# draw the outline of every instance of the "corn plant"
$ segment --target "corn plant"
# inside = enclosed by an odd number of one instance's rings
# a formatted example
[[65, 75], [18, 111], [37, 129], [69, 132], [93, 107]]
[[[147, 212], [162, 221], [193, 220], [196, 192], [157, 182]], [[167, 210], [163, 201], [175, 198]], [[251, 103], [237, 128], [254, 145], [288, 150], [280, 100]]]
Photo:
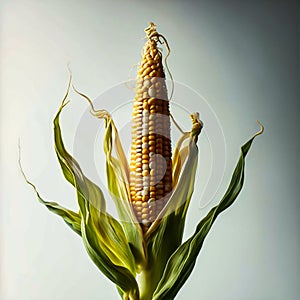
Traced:
[[255, 135], [242, 146], [240, 155], [227, 191], [221, 200], [198, 224], [192, 236], [182, 242], [186, 216], [193, 192], [198, 158], [198, 150], [197, 141], [203, 125], [197, 112], [191, 114], [191, 131], [183, 133], [172, 150], [171, 141], [170, 124], [173, 120], [170, 110], [168, 93], [165, 78], [164, 64], [162, 52], [158, 46], [163, 43], [169, 48], [166, 38], [158, 33], [154, 24], [150, 23], [146, 31], [146, 40], [137, 77], [132, 118], [132, 143], [129, 163], [122, 147], [118, 131], [110, 114], [105, 110], [96, 110], [88, 97], [74, 88], [75, 91], [89, 102], [91, 113], [105, 123], [104, 150], [108, 190], [115, 205], [119, 216], [118, 220], [107, 212], [104, 194], [98, 186], [86, 177], [75, 158], [65, 149], [60, 124], [60, 116], [68, 101], [69, 90], [72, 86], [71, 74], [66, 94], [54, 119], [54, 135], [55, 151], [65, 179], [74, 187], [76, 191], [79, 209], [76, 213], [54, 202], [45, 201], [31, 182], [25, 179], [34, 189], [40, 202], [64, 220], [67, 225], [81, 237], [88, 254], [103, 274], [115, 284], [122, 300], [173, 300], [192, 272], [204, 241], [218, 215], [232, 205], [242, 189], [244, 178], [245, 158], [255, 137], [263, 132], [263, 126]]

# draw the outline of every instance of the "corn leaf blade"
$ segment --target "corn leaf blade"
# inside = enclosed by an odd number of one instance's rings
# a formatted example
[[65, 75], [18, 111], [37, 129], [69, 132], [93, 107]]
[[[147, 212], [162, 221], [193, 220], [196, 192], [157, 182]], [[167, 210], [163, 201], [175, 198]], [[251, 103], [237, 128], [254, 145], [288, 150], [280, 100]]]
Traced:
[[[93, 216], [95, 216], [90, 212], [95, 208], [89, 203], [85, 203], [85, 199], [78, 193], [79, 202], [83, 204], [82, 214], [83, 216], [81, 224], [82, 234], [84, 244], [88, 254], [93, 261], [106, 277], [116, 284], [119, 290], [120, 290], [125, 294], [135, 294], [138, 300], [139, 295], [138, 286], [136, 281], [131, 271], [123, 266], [113, 262], [112, 255], [108, 256], [101, 241], [101, 234], [99, 237], [99, 228], [95, 222], [97, 222]], [[101, 213], [101, 217], [105, 218], [106, 216]], [[116, 241], [115, 238], [109, 242]]]
[[258, 134], [254, 135], [248, 142], [241, 147], [241, 154], [232, 176], [232, 179], [226, 192], [219, 204], [210, 210], [206, 217], [200, 221], [192, 237], [191, 237], [177, 249], [175, 253], [170, 258], [167, 263], [165, 270], [155, 292], [154, 293], [153, 300], [169, 300], [173, 299], [184, 284], [191, 273], [194, 267], [198, 255], [202, 247], [204, 241], [218, 215], [234, 203], [234, 202], [241, 190], [244, 182], [244, 176], [245, 158], [249, 150], [254, 139]]
[[100, 188], [86, 177], [82, 172], [79, 165], [76, 161], [65, 149], [60, 129], [59, 118], [61, 112], [66, 103], [63, 103], [60, 108], [54, 120], [55, 149], [65, 178], [76, 188], [79, 207], [82, 216], [81, 225], [82, 236], [87, 252], [98, 267], [104, 274], [124, 291], [135, 291], [137, 286], [136, 281], [134, 277], [135, 273], [135, 267], [134, 258], [132, 254], [122, 227], [117, 220], [116, 220], [106, 212], [106, 208], [104, 196]]
[[[181, 244], [184, 227], [186, 211], [193, 193], [195, 176], [198, 158], [198, 149], [192, 138], [191, 138], [189, 134], [183, 136], [179, 141], [176, 148], [177, 149], [174, 153], [177, 158], [174, 170], [179, 173], [181, 172], [181, 176], [176, 179], [177, 184], [174, 188], [174, 191], [169, 200], [168, 203], [161, 213], [162, 218], [155, 221], [146, 234], [148, 253], [151, 262], [150, 265], [155, 265], [155, 268], [149, 269], [152, 284], [156, 286], [160, 280], [164, 271], [167, 262], [170, 257]], [[188, 143], [186, 147], [183, 142], [183, 140]], [[181, 164], [180, 168], [176, 168], [179, 164]], [[183, 151], [184, 155], [179, 154]], [[181, 170], [182, 165], [183, 166], [182, 173]]]
[[92, 114], [99, 119], [104, 119], [105, 123], [104, 150], [106, 157], [106, 168], [108, 188], [114, 202], [130, 247], [135, 259], [137, 267], [140, 268], [145, 264], [145, 248], [143, 240], [143, 234], [139, 224], [130, 205], [129, 176], [129, 169], [128, 164], [120, 139], [118, 131], [111, 117], [107, 111], [103, 110], [95, 110], [92, 102], [90, 98], [84, 94], [80, 92], [73, 86], [74, 91], [89, 102]]
[[81, 218], [80, 214], [77, 213], [58, 204], [59, 203], [47, 201], [42, 198], [35, 185], [27, 179], [21, 167], [21, 171], [27, 183], [32, 186], [40, 202], [41, 203], [46, 206], [49, 210], [50, 211], [59, 216], [63, 219], [70, 228], [78, 234], [81, 235]]

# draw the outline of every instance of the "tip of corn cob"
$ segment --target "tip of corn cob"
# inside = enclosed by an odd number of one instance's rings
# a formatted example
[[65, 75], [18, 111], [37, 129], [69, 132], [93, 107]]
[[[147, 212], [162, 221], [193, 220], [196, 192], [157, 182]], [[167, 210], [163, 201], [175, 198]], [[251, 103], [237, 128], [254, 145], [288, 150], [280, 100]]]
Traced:
[[155, 33], [157, 33], [156, 30], [156, 25], [152, 22], [150, 20], [149, 25], [147, 28], [146, 27], [144, 31], [146, 32], [146, 36], [149, 38], [151, 38], [149, 37]]

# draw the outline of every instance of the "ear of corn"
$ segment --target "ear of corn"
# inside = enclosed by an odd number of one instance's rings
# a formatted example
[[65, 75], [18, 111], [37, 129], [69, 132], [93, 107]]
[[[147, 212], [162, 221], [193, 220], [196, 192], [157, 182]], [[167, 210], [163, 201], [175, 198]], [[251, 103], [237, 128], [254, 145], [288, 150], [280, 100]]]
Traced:
[[130, 191], [133, 208], [138, 220], [142, 225], [145, 232], [156, 218], [168, 200], [172, 187], [172, 167], [171, 152], [169, 103], [162, 61], [162, 55], [157, 45], [158, 41], [155, 25], [152, 22], [147, 30], [147, 41], [144, 47], [142, 58], [138, 72], [137, 85], [135, 91], [134, 103], [132, 121], [132, 143], [130, 167]]
[[[74, 212], [55, 203], [43, 200], [33, 184], [25, 178], [34, 189], [41, 203], [64, 220], [73, 230], [81, 236], [87, 252], [97, 266], [116, 286], [123, 300], [168, 300], [174, 298], [191, 273], [206, 236], [218, 215], [232, 204], [243, 187], [245, 158], [255, 137], [263, 132], [263, 128], [241, 148], [241, 154], [228, 189], [221, 201], [199, 223], [193, 235], [182, 244], [182, 238], [186, 214], [194, 188], [198, 155], [197, 140], [203, 125], [197, 113], [192, 114], [192, 130], [182, 134], [174, 149], [173, 157], [171, 157], [169, 106], [161, 53], [156, 46], [160, 36], [156, 31], [153, 23], [146, 29], [148, 37], [138, 75], [136, 94], [134, 101], [131, 157], [129, 168], [119, 137], [118, 132], [110, 115], [104, 110], [95, 110], [91, 101], [88, 97], [74, 89], [79, 94], [90, 102], [92, 113], [97, 117], [105, 121], [104, 151], [106, 156], [106, 162], [108, 186], [120, 217], [120, 222], [107, 213], [105, 200], [101, 189], [85, 176], [76, 160], [67, 151], [64, 145], [59, 122], [60, 115], [67, 102], [71, 79], [66, 94], [54, 120], [55, 150], [65, 179], [74, 186], [77, 194], [79, 213]], [[135, 277], [141, 271], [141, 279], [138, 285]]]

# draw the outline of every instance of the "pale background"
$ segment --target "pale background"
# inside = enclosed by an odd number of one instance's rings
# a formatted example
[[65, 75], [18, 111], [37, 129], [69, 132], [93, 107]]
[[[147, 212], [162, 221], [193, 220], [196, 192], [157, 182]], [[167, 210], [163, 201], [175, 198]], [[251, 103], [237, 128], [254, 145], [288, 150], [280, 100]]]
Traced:
[[[172, 48], [169, 64], [175, 79], [192, 87], [207, 99], [221, 122], [227, 145], [225, 176], [216, 197], [209, 207], [201, 210], [196, 196], [189, 211], [186, 237], [192, 233], [197, 222], [219, 200], [226, 188], [239, 153], [239, 146], [257, 130], [256, 118], [266, 126], [265, 134], [256, 140], [247, 160], [245, 186], [236, 204], [220, 216], [207, 238], [192, 275], [178, 295], [178, 299], [279, 300], [283, 299], [296, 300], [300, 293], [299, 282], [300, 278], [299, 195], [299, 52], [298, 46], [299, 32], [296, 1], [223, 1], [219, 0], [183, 1], [50, 1], [1, 1], [1, 194], [1, 283], [0, 298], [4, 300], [118, 299], [115, 288], [97, 269], [86, 254], [80, 239], [57, 217], [48, 212], [36, 199], [32, 189], [24, 183], [17, 166], [18, 138], [21, 138], [24, 167], [28, 175], [38, 186], [44, 196], [70, 207], [76, 207], [74, 190], [63, 180], [54, 154], [51, 122], [65, 90], [68, 76], [66, 65], [70, 61], [76, 85], [93, 97], [127, 78], [131, 66], [138, 61], [142, 44], [143, 30], [151, 20], [158, 24], [158, 30], [166, 35]], [[74, 132], [81, 113], [86, 107], [85, 103], [74, 100], [66, 112], [62, 123], [66, 143], [71, 151]], [[201, 109], [195, 102], [195, 109]]]

